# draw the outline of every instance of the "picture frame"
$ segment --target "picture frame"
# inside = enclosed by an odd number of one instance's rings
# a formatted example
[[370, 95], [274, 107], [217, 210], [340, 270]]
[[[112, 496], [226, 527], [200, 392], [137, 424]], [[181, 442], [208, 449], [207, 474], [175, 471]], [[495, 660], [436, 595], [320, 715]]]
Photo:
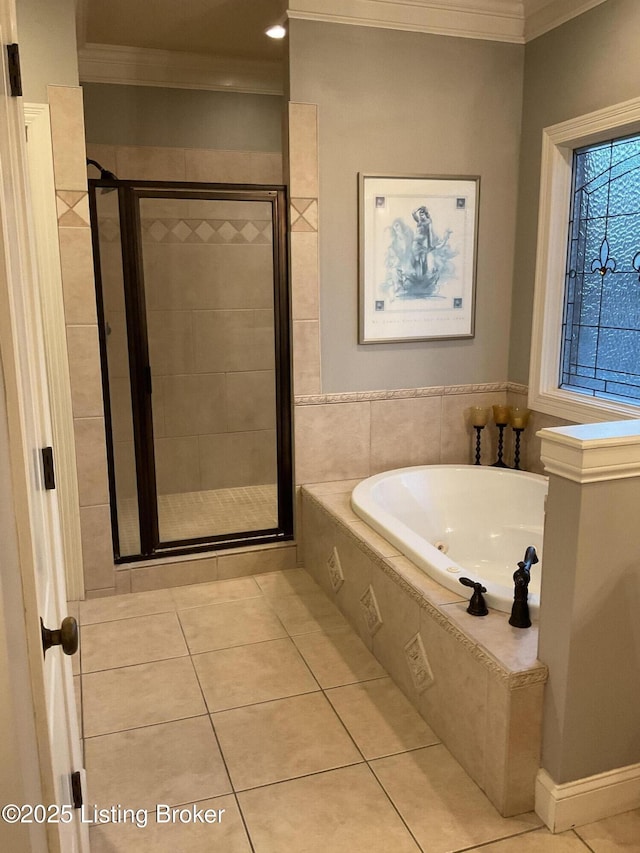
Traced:
[[368, 344], [470, 338], [474, 336], [477, 245], [480, 180], [479, 176], [399, 176], [359, 174], [359, 344]]

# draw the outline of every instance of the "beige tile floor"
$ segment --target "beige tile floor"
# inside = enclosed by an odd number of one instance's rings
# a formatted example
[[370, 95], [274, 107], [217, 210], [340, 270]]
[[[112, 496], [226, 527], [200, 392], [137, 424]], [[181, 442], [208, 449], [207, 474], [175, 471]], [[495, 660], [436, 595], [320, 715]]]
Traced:
[[[81, 602], [81, 659], [75, 687], [81, 703], [89, 808], [110, 809], [119, 819], [90, 827], [92, 853], [321, 853], [379, 853], [479, 851], [486, 853], [601, 853], [640, 850], [640, 809], [554, 836], [531, 814], [504, 820], [415, 711], [329, 601], [303, 570], [293, 570], [198, 585]], [[183, 809], [174, 819], [156, 821], [157, 804]], [[193, 821], [193, 806], [209, 820]]]

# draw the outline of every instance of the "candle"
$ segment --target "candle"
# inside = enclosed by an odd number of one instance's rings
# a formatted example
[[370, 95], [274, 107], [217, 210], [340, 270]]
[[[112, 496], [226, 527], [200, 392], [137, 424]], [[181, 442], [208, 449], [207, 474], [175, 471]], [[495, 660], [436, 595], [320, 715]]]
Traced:
[[471, 408], [471, 424], [475, 427], [483, 427], [487, 424], [489, 417], [489, 410], [483, 407], [477, 406]]
[[530, 410], [524, 408], [514, 407], [511, 412], [511, 418], [510, 422], [512, 427], [515, 429], [526, 429], [529, 419], [531, 413]]
[[496, 424], [505, 424], [509, 423], [511, 410], [510, 406], [500, 405], [493, 405], [493, 412], [494, 420]]

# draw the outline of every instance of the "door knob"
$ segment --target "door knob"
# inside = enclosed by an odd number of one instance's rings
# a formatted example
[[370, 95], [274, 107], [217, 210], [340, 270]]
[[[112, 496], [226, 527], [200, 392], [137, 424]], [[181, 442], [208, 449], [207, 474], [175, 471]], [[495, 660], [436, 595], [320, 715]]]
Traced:
[[79, 631], [77, 622], [75, 618], [68, 616], [63, 619], [60, 629], [52, 630], [45, 627], [41, 617], [41, 629], [43, 649], [44, 654], [51, 647], [55, 645], [61, 645], [64, 653], [71, 656], [77, 652], [79, 643]]

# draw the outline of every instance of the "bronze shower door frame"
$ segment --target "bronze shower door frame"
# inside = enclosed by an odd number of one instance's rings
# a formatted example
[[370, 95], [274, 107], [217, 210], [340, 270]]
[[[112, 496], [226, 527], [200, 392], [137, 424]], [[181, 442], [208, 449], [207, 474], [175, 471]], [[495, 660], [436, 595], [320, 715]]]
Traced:
[[[293, 480], [291, 356], [287, 226], [287, 192], [284, 186], [243, 185], [89, 179], [89, 192], [105, 419], [112, 533], [115, 563], [121, 563], [157, 557], [288, 541], [293, 540]], [[142, 250], [142, 233], [139, 202], [142, 198], [186, 198], [204, 200], [269, 202], [272, 210], [276, 433], [278, 522], [274, 528], [236, 532], [182, 540], [161, 541], [159, 532], [152, 412], [152, 384], [147, 331]], [[140, 554], [121, 555], [117, 504], [113, 432], [107, 356], [107, 335], [103, 299], [98, 226], [97, 195], [99, 190], [117, 190], [122, 254], [122, 264], [134, 438], [140, 543]]]

